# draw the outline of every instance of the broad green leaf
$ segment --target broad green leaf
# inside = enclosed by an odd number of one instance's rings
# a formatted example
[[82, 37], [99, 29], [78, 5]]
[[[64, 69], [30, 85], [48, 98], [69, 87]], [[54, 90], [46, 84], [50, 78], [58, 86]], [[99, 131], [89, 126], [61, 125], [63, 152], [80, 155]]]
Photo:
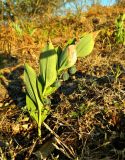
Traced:
[[26, 87], [26, 89], [31, 99], [37, 104], [37, 100], [38, 96], [36, 84], [37, 77], [35, 72], [33, 68], [32, 68], [27, 64], [25, 64], [24, 75], [24, 80]]
[[50, 113], [50, 109], [47, 105], [46, 109], [43, 110], [41, 118], [41, 119], [42, 124]]
[[41, 119], [42, 121], [41, 117], [42, 119], [41, 115], [41, 111], [45, 110], [44, 109], [44, 107], [42, 103], [40, 98], [39, 97], [38, 89], [37, 84], [37, 77], [35, 72], [27, 63], [25, 66], [24, 75], [24, 79], [26, 86], [27, 92], [29, 96], [29, 99], [27, 96], [27, 101], [26, 103], [28, 104], [26, 104], [30, 114], [37, 122], [38, 126], [38, 135], [41, 136], [41, 126], [42, 122]]
[[55, 48], [55, 49], [57, 53], [57, 54], [59, 58], [62, 52], [62, 48], [59, 46]]
[[28, 111], [31, 117], [32, 118], [37, 122], [38, 126], [38, 135], [41, 136], [41, 125], [45, 120], [50, 113], [50, 108], [48, 107], [44, 108], [43, 110], [39, 111], [36, 106], [37, 106], [27, 94], [26, 98], [26, 102]]
[[40, 75], [44, 84], [44, 92], [46, 88], [50, 86], [54, 83], [57, 77], [57, 54], [55, 50], [56, 49], [52, 49], [41, 53], [40, 58]]
[[100, 31], [96, 31], [96, 32], [89, 33], [84, 35], [77, 44], [76, 46], [77, 56], [78, 57], [84, 57], [90, 54], [92, 51], [94, 47], [96, 35], [97, 36], [99, 32]]
[[38, 123], [38, 111], [36, 107], [36, 103], [35, 105], [31, 98], [27, 95], [26, 96], [26, 103], [28, 111], [31, 117]]
[[51, 87], [51, 86], [47, 88], [45, 92], [44, 96], [48, 96], [55, 92], [59, 87]]
[[56, 51], [59, 56], [62, 52], [62, 48], [59, 46], [55, 48]]
[[58, 69], [59, 63], [58, 59], [59, 60], [62, 53], [62, 48], [59, 46], [55, 48], [55, 49], [57, 53], [57, 60], [58, 58], [57, 63], [57, 71]]
[[71, 67], [72, 66], [76, 63], [77, 59], [76, 46], [74, 45], [70, 45], [68, 46], [67, 46], [61, 54], [58, 60], [58, 64], [59, 64], [58, 68], [59, 68], [58, 72], [62, 72], [61, 71]]
[[37, 78], [37, 86], [38, 94], [41, 100], [43, 99], [43, 82], [40, 76]]
[[48, 41], [46, 45], [42, 51], [43, 52], [50, 50], [53, 50], [54, 48], [54, 47], [52, 43], [50, 39], [49, 42]]

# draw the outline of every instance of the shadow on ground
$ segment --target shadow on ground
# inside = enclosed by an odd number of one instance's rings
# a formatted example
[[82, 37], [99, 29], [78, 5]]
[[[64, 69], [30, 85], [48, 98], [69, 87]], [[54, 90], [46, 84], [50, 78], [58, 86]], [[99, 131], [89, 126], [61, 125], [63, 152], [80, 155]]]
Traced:
[[21, 77], [23, 75], [24, 69], [23, 65], [19, 65], [18, 60], [16, 57], [12, 57], [11, 55], [7, 54], [0, 54], [0, 65], [1, 73], [2, 75], [0, 80], [1, 84], [1, 96], [0, 101], [3, 102], [3, 100], [6, 104], [6, 101], [8, 98], [12, 100], [17, 106], [24, 106], [25, 104], [25, 94], [23, 90], [23, 85], [24, 87], [23, 80]]
[[15, 66], [18, 62], [18, 59], [16, 57], [12, 56], [9, 54], [4, 53], [0, 53], [0, 69], [3, 69], [7, 67], [11, 67]]

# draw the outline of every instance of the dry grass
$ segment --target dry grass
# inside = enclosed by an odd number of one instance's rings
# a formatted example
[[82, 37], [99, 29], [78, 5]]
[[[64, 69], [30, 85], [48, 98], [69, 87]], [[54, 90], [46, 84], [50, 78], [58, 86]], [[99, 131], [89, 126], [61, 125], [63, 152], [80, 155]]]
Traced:
[[[43, 26], [37, 22], [31, 23], [25, 22], [29, 27], [33, 27], [36, 29], [33, 35], [27, 33], [26, 29], [23, 25], [23, 35], [19, 36], [18, 32], [12, 28], [11, 22], [6, 26], [2, 25], [0, 35], [0, 48], [2, 55], [4, 54], [0, 68], [4, 77], [0, 78], [1, 82], [1, 86], [0, 111], [0, 150], [1, 158], [12, 159], [30, 159], [35, 160], [36, 158], [32, 153], [39, 151], [41, 145], [50, 140], [52, 135], [57, 137], [56, 150], [47, 159], [69, 159], [86, 160], [109, 159], [113, 160], [125, 158], [123, 154], [125, 146], [120, 142], [125, 140], [125, 58], [125, 50], [124, 46], [116, 44], [114, 38], [114, 32], [115, 28], [114, 23], [115, 19], [120, 12], [124, 12], [125, 8], [111, 7], [106, 8], [98, 6], [95, 6], [85, 13], [80, 17], [69, 15], [66, 17], [57, 17], [51, 18], [51, 26], [50, 21]], [[49, 127], [47, 131], [44, 125], [42, 129], [43, 131], [42, 140], [37, 138], [37, 131], [36, 126], [22, 106], [25, 106], [25, 96], [23, 78], [23, 66], [24, 62], [29, 62], [33, 67], [38, 68], [38, 57], [41, 50], [48, 39], [51, 38], [55, 46], [58, 45], [64, 46], [67, 40], [74, 37], [78, 38], [86, 31], [90, 32], [98, 29], [102, 30], [96, 41], [95, 47], [92, 54], [86, 58], [81, 60], [78, 60], [77, 65], [78, 72], [65, 83], [63, 85], [51, 98], [52, 104], [52, 109], [51, 114], [46, 121], [46, 123]], [[123, 146], [122, 149], [116, 148], [114, 141]], [[9, 65], [7, 67], [6, 65], [6, 61]], [[120, 141], [116, 139], [120, 137]], [[9, 64], [8, 59], [11, 63]]]

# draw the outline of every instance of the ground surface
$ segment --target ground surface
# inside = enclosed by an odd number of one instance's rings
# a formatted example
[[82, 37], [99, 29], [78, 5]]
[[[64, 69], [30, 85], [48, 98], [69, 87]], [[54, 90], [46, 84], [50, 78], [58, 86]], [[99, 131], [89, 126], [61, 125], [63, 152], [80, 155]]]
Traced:
[[[115, 19], [122, 10], [121, 8], [116, 10], [112, 9], [105, 10], [105, 12], [100, 9], [100, 14], [91, 9], [78, 24], [67, 19], [58, 21], [67, 27], [64, 33], [63, 40], [58, 28], [58, 35], [52, 35], [52, 40], [55, 45], [64, 45], [67, 39], [66, 38], [67, 33], [69, 33], [68, 28], [71, 22], [74, 32], [76, 31], [76, 36], [80, 35], [80, 31], [93, 31], [101, 29], [102, 30], [96, 40], [95, 46], [92, 54], [84, 59], [79, 59], [76, 64], [77, 68], [76, 74], [70, 77], [68, 81], [64, 82], [57, 92], [50, 97], [52, 102], [51, 110], [51, 114], [50, 114], [42, 127], [42, 137], [41, 139], [37, 137], [37, 125], [34, 123], [25, 110], [25, 86], [23, 80], [24, 62], [29, 62], [38, 71], [38, 65], [39, 47], [36, 49], [19, 51], [11, 54], [1, 49], [0, 58], [0, 72], [2, 75], [0, 79], [0, 153], [1, 159], [17, 159], [15, 160], [29, 159], [36, 160], [40, 152], [49, 155], [48, 159], [55, 159], [64, 160], [68, 159], [87, 160], [109, 160], [124, 159], [125, 139], [125, 47], [121, 44], [116, 44], [114, 37], [115, 26], [114, 23]], [[52, 143], [55, 143], [56, 147], [53, 151]], [[57, 25], [58, 19], [55, 20], [53, 25]], [[67, 38], [72, 38], [72, 34]], [[50, 149], [50, 154], [45, 152], [49, 152]]]

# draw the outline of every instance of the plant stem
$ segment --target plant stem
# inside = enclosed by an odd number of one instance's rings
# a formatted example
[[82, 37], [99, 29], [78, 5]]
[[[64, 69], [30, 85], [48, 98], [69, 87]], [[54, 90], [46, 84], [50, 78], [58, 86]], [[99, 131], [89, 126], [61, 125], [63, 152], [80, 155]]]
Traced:
[[41, 137], [41, 105], [38, 105], [38, 136]]

